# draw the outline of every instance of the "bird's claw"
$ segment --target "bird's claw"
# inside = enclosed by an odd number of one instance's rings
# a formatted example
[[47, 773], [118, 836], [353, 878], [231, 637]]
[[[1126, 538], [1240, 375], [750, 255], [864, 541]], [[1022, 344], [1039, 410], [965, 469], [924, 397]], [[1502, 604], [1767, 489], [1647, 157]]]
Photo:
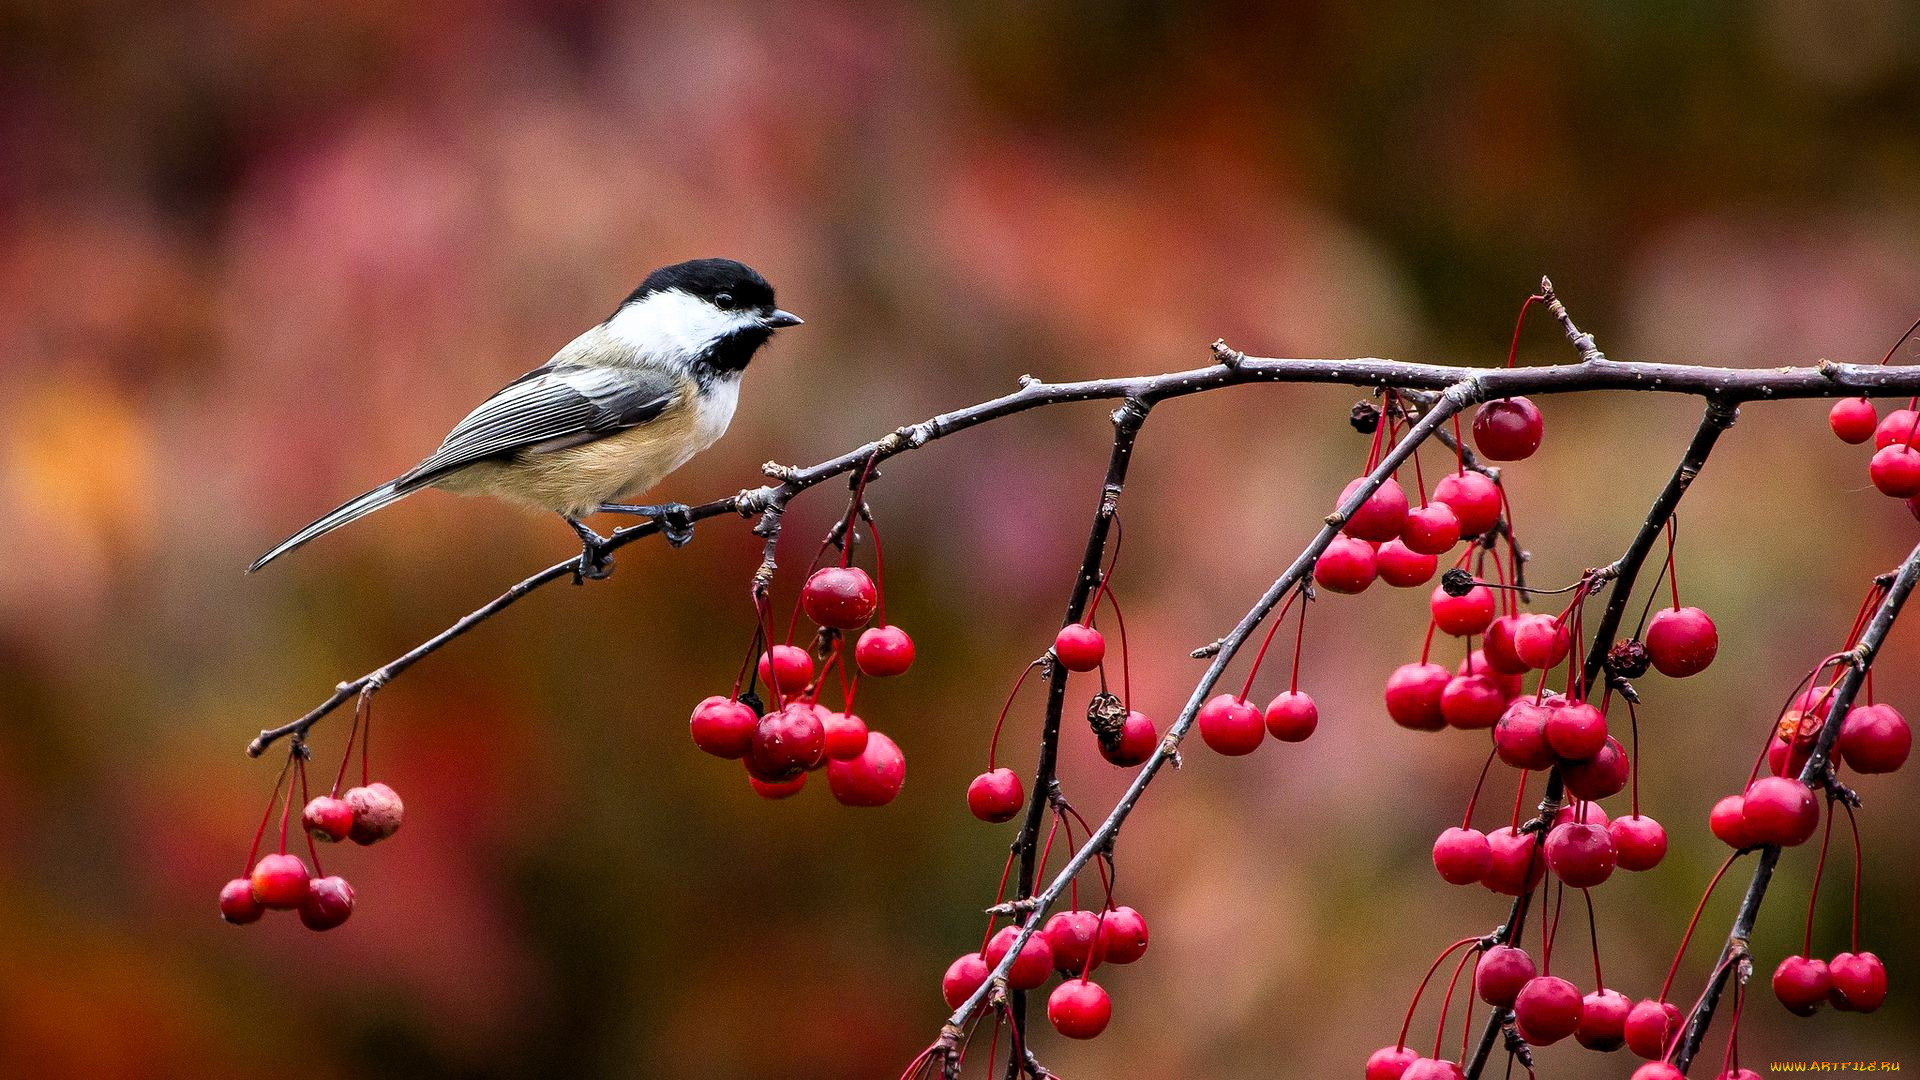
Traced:
[[670, 503], [661, 507], [661, 512], [656, 519], [659, 523], [663, 535], [671, 547], [676, 548], [682, 547], [693, 539], [693, 520], [690, 507], [679, 503]]
[[611, 575], [613, 567], [612, 555], [606, 543], [583, 542], [583, 550], [577, 560], [573, 575], [574, 582], [577, 586], [587, 580], [604, 580]]

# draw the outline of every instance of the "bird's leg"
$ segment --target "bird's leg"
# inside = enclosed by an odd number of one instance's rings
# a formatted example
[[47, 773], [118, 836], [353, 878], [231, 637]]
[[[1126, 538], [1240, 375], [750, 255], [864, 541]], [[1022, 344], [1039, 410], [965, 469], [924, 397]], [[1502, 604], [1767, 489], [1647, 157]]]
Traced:
[[583, 549], [573, 576], [576, 585], [588, 579], [603, 580], [612, 573], [612, 560], [607, 539], [600, 536], [578, 519], [568, 514], [562, 514], [563, 518], [582, 540]]
[[601, 512], [627, 514], [647, 517], [659, 522], [663, 534], [671, 546], [678, 548], [692, 540], [693, 522], [690, 507], [677, 501], [655, 505], [642, 505], [611, 503], [600, 504], [597, 509]]

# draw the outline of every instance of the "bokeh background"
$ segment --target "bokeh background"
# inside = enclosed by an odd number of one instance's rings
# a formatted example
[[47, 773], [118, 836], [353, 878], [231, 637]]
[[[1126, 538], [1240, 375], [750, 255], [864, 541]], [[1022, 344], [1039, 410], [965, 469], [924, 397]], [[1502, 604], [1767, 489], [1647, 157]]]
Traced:
[[[653, 265], [718, 253], [755, 263], [808, 321], [755, 362], [734, 432], [661, 492], [692, 502], [755, 484], [761, 461], [814, 462], [906, 421], [1007, 390], [1024, 371], [1061, 379], [1198, 365], [1216, 336], [1257, 353], [1500, 362], [1517, 305], [1544, 272], [1615, 357], [1754, 366], [1877, 358], [1920, 309], [1920, 25], [1898, 1], [1554, 5], [790, 2], [742, 3], [5, 0], [0, 3], [0, 953], [0, 1075], [12, 1077], [891, 1077], [938, 1031], [940, 971], [976, 937], [1012, 827], [984, 827], [962, 809], [1002, 695], [1057, 625], [1107, 449], [1103, 405], [1026, 414], [896, 461], [872, 493], [889, 538], [889, 611], [921, 644], [910, 676], [864, 690], [861, 712], [906, 748], [908, 786], [888, 809], [844, 810], [818, 790], [770, 804], [685, 738], [689, 706], [728, 685], [751, 628], [745, 588], [758, 550], [742, 522], [710, 521], [690, 548], [629, 547], [608, 584], [550, 588], [408, 674], [379, 697], [375, 766], [407, 799], [409, 824], [390, 845], [333, 853], [361, 900], [350, 924], [321, 937], [283, 916], [240, 930], [214, 918], [215, 891], [241, 864], [276, 768], [240, 753], [253, 731], [282, 722], [573, 546], [560, 523], [429, 493], [244, 579], [249, 559], [319, 511], [413, 464], [471, 404], [599, 318]], [[1315, 605], [1302, 677], [1324, 710], [1316, 738], [1229, 762], [1198, 747], [1147, 798], [1121, 843], [1120, 896], [1152, 921], [1147, 960], [1109, 975], [1117, 1020], [1091, 1045], [1037, 1035], [1040, 1057], [1067, 1077], [1345, 1077], [1393, 1034], [1420, 970], [1443, 943], [1497, 924], [1506, 901], [1437, 881], [1426, 848], [1461, 807], [1485, 749], [1481, 739], [1399, 731], [1377, 705], [1382, 676], [1420, 647], [1424, 597], [1384, 589]], [[1903, 509], [1866, 488], [1863, 453], [1828, 436], [1819, 403], [1749, 406], [1686, 503], [1682, 582], [1722, 626], [1722, 658], [1698, 679], [1647, 683], [1643, 796], [1675, 838], [1667, 863], [1599, 891], [1608, 980], [1649, 995], [1721, 850], [1703, 828], [1709, 803], [1737, 787], [1780, 697], [1843, 634], [1869, 575], [1892, 567], [1920, 534]], [[1186, 651], [1219, 635], [1292, 555], [1365, 455], [1339, 388], [1252, 387], [1162, 406], [1147, 427], [1123, 514], [1136, 698], [1164, 720], [1200, 672]], [[1537, 582], [1562, 582], [1617, 555], [1691, 429], [1695, 403], [1623, 396], [1549, 400], [1546, 447], [1508, 476]], [[1747, 1059], [1892, 1059], [1918, 1066], [1911, 770], [1866, 782], [1866, 943], [1887, 959], [1896, 991], [1879, 1015], [1793, 1020], [1760, 988], [1745, 1024]], [[1812, 856], [1788, 857], [1757, 939], [1763, 977], [1798, 936]], [[1125, 780], [1070, 728], [1065, 790], [1098, 813]], [[1920, 703], [1920, 629], [1902, 627], [1881, 664], [1880, 695]], [[1624, 1077], [1633, 1063], [1564, 1046], [1541, 1053], [1542, 1076]], [[1716, 897], [1675, 994], [1692, 1000], [1738, 895]], [[1816, 920], [1816, 951], [1844, 949], [1844, 857]], [[795, 506], [792, 562], [842, 500], [824, 489]], [[1028, 691], [1008, 724], [1007, 755], [1030, 769], [1039, 699]], [[1550, 325], [1524, 337], [1523, 363], [1570, 359]], [[1569, 919], [1561, 968], [1586, 983], [1583, 929]], [[337, 761], [345, 716], [316, 731], [319, 760]]]

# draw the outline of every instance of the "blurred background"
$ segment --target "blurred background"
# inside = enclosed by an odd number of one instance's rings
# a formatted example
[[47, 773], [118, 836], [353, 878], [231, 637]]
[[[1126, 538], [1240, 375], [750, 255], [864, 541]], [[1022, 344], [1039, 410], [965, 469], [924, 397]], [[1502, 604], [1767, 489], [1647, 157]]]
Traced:
[[[1108, 450], [1105, 405], [1027, 413], [895, 461], [870, 495], [888, 536], [888, 611], [920, 644], [911, 674], [864, 690], [860, 712], [906, 750], [907, 787], [885, 810], [846, 810], [815, 788], [772, 804], [686, 739], [689, 707], [729, 686], [752, 627], [745, 591], [758, 551], [743, 522], [709, 521], [690, 547], [630, 546], [605, 585], [549, 588], [407, 674], [379, 697], [374, 769], [406, 798], [408, 825], [389, 845], [328, 853], [361, 898], [346, 927], [316, 936], [285, 915], [237, 929], [215, 919], [215, 892], [242, 864], [277, 768], [244, 745], [575, 546], [561, 523], [430, 492], [243, 579], [246, 562], [317, 513], [415, 463], [472, 404], [606, 314], [652, 266], [707, 254], [752, 262], [807, 321], [755, 361], [733, 433], [659, 492], [693, 503], [756, 484], [761, 461], [817, 462], [901, 423], [1009, 390], [1023, 372], [1059, 379], [1192, 367], [1216, 336], [1254, 353], [1499, 363], [1517, 307], [1544, 272], [1613, 357], [1747, 366], [1876, 360], [1920, 309], [1920, 27], [1897, 1], [1561, 5], [1038, 3], [189, 0], [168, 4], [0, 0], [0, 824], [0, 1075], [26, 1077], [891, 1077], [938, 1032], [940, 972], [977, 937], [1013, 827], [981, 825], [962, 806], [1004, 693], [1057, 626]], [[1314, 606], [1301, 678], [1323, 709], [1317, 737], [1228, 761], [1197, 746], [1148, 796], [1122, 836], [1118, 895], [1151, 921], [1149, 956], [1108, 976], [1116, 1022], [1087, 1045], [1036, 1033], [1039, 1057], [1066, 1077], [1357, 1077], [1441, 945], [1499, 923], [1505, 899], [1441, 884], [1427, 860], [1432, 835], [1457, 818], [1485, 752], [1483, 737], [1400, 731], [1378, 706], [1381, 679], [1420, 649], [1425, 594], [1380, 589]], [[1642, 798], [1674, 836], [1667, 862], [1598, 891], [1608, 981], [1650, 996], [1721, 848], [1704, 829], [1707, 806], [1739, 785], [1777, 705], [1811, 661], [1837, 647], [1871, 574], [1890, 569], [1917, 538], [1913, 520], [1866, 485], [1865, 454], [1830, 437], [1819, 402], [1749, 406], [1687, 500], [1681, 552], [1685, 593], [1720, 622], [1721, 659], [1699, 678], [1644, 682]], [[1124, 510], [1128, 541], [1115, 586], [1130, 615], [1135, 703], [1165, 722], [1201, 671], [1187, 650], [1218, 636], [1298, 550], [1367, 450], [1345, 422], [1355, 391], [1266, 386], [1165, 404], [1146, 427]], [[1695, 402], [1620, 396], [1548, 400], [1546, 446], [1507, 475], [1536, 582], [1561, 583], [1618, 555], [1693, 427]], [[1790, 853], [1762, 918], [1744, 1059], [1917, 1059], [1919, 942], [1901, 913], [1919, 851], [1914, 771], [1866, 780], [1864, 944], [1887, 959], [1895, 992], [1878, 1016], [1788, 1017], [1763, 980], [1799, 937], [1814, 852]], [[1069, 724], [1065, 792], [1093, 817], [1126, 780]], [[1881, 664], [1880, 696], [1920, 709], [1920, 628], [1901, 627]], [[1714, 899], [1674, 996], [1697, 994], [1747, 874]], [[1848, 859], [1835, 857], [1813, 932], [1821, 956], [1845, 949]], [[845, 501], [832, 486], [796, 504], [787, 561], [797, 564]], [[1540, 1053], [1542, 1076], [1625, 1077], [1633, 1063], [1563, 1045]], [[1002, 754], [1030, 771], [1040, 699], [1030, 688], [1010, 718]], [[1573, 358], [1544, 321], [1522, 338], [1522, 363]], [[1569, 920], [1560, 968], [1587, 987], [1584, 928]], [[323, 772], [344, 743], [344, 713], [314, 733]]]

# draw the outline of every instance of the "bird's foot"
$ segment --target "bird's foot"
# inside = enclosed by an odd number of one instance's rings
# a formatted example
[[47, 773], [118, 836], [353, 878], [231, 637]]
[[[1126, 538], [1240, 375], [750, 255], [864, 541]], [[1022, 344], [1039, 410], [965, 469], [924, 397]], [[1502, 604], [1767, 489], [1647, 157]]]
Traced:
[[690, 507], [677, 501], [656, 505], [642, 505], [607, 503], [601, 504], [597, 509], [602, 512], [628, 514], [646, 517], [658, 523], [664, 536], [672, 547], [678, 548], [691, 541], [693, 534], [693, 520]]
[[578, 585], [587, 580], [604, 580], [612, 574], [613, 562], [609, 540], [600, 536], [577, 519], [568, 516], [566, 520], [580, 538], [583, 548], [573, 573], [574, 584]]

